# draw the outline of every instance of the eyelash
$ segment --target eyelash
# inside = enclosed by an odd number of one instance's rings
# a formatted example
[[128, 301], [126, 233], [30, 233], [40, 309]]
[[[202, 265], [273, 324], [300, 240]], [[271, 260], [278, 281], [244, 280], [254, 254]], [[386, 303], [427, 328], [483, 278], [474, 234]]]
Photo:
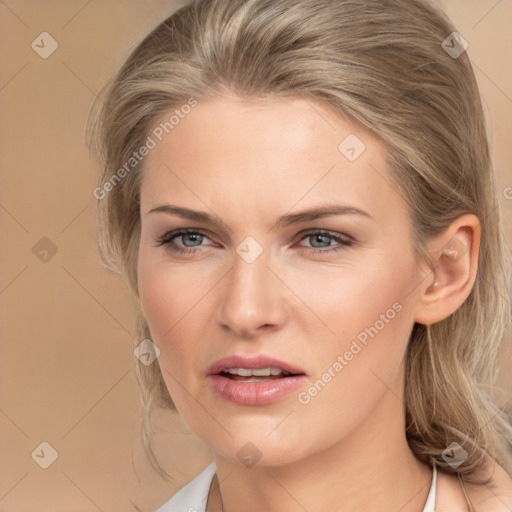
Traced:
[[[319, 235], [328, 237], [338, 243], [338, 246], [321, 249], [311, 247], [301, 246], [302, 249], [306, 249], [308, 252], [316, 254], [327, 253], [335, 253], [339, 251], [344, 250], [352, 246], [354, 241], [348, 238], [345, 239], [338, 235], [328, 231], [322, 230], [311, 230], [303, 234], [299, 240], [299, 242], [310, 237]], [[192, 234], [199, 235], [208, 238], [206, 234], [200, 231], [191, 229], [187, 230], [182, 229], [180, 230], [166, 233], [165, 235], [156, 241], [156, 247], [167, 245], [169, 249], [178, 254], [187, 254], [196, 253], [199, 246], [196, 248], [184, 248], [172, 244], [173, 240], [183, 235]]]

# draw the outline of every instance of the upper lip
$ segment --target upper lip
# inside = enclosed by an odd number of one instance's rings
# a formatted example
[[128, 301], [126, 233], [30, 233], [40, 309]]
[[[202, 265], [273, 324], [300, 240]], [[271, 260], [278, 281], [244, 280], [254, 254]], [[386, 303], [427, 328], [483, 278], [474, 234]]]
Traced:
[[233, 368], [257, 369], [264, 368], [276, 368], [284, 370], [292, 374], [306, 374], [303, 370], [288, 363], [266, 355], [247, 356], [239, 355], [233, 355], [218, 360], [208, 367], [207, 373], [210, 375], [220, 374], [224, 369]]

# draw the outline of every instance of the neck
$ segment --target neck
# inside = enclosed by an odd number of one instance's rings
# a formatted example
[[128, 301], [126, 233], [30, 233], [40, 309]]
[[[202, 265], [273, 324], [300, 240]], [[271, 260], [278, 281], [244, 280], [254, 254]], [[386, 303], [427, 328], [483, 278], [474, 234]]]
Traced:
[[219, 484], [214, 483], [208, 502], [207, 512], [234, 512], [242, 509], [247, 512], [273, 511], [302, 512], [318, 512], [328, 510], [343, 512], [358, 510], [378, 510], [382, 512], [422, 512], [430, 487], [432, 476], [431, 468], [417, 460], [408, 446], [405, 435], [403, 406], [395, 391], [389, 390], [381, 402], [366, 420], [341, 441], [327, 449], [286, 465], [246, 467], [230, 459], [215, 456]]

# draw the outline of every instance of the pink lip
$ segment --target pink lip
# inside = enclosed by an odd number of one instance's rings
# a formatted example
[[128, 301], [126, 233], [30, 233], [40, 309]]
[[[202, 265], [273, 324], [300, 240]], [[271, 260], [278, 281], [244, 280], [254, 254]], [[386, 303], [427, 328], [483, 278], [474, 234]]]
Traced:
[[281, 369], [293, 374], [305, 374], [305, 371], [299, 368], [293, 366], [283, 361], [265, 355], [251, 356], [235, 355], [223, 358], [217, 361], [210, 366], [207, 371], [208, 375], [218, 374], [226, 368], [241, 368], [252, 369], [272, 367]]
[[[268, 405], [278, 401], [295, 391], [301, 386], [306, 378], [304, 371], [285, 362], [263, 355], [250, 357], [235, 355], [218, 360], [209, 367], [207, 372], [214, 391], [223, 398], [238, 405]], [[281, 369], [294, 375], [258, 382], [249, 382], [237, 381], [221, 375], [222, 370], [229, 368], [238, 368], [255, 369], [268, 367]]]

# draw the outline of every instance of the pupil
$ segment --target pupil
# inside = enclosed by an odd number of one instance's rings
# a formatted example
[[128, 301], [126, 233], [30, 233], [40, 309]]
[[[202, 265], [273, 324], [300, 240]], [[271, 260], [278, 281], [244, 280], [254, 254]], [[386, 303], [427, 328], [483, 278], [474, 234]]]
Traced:
[[[312, 243], [313, 247], [323, 246], [324, 247], [329, 246], [330, 237], [326, 236], [328, 235], [323, 235], [319, 234], [321, 235], [313, 235], [313, 241], [314, 239], [315, 243]], [[314, 244], [318, 241], [320, 242], [320, 245], [316, 245]], [[324, 243], [322, 246], [322, 238]]]
[[[201, 242], [202, 235], [191, 233], [193, 234], [188, 234], [184, 235], [183, 240], [183, 242], [185, 246], [191, 247], [195, 246], [194, 242], [197, 242], [199, 238], [199, 242]], [[192, 242], [191, 244], [188, 244], [187, 241]]]

